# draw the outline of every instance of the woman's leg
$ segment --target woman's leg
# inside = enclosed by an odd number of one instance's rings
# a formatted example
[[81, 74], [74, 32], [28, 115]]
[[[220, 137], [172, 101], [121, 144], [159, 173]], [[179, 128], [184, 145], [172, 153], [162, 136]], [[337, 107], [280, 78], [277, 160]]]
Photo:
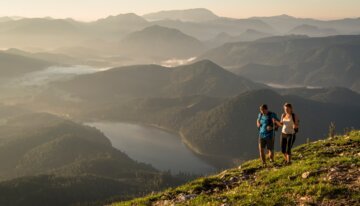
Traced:
[[286, 151], [287, 139], [285, 134], [282, 134], [280, 139], [281, 141], [280, 140], [281, 144], [281, 150], [284, 156], [285, 161], [287, 161], [287, 155]]
[[296, 136], [294, 135], [296, 134], [294, 134], [290, 136], [289, 139], [290, 144], [289, 145], [287, 153], [288, 153], [288, 161], [290, 164], [291, 160], [291, 153], [292, 153], [291, 151], [295, 141]]

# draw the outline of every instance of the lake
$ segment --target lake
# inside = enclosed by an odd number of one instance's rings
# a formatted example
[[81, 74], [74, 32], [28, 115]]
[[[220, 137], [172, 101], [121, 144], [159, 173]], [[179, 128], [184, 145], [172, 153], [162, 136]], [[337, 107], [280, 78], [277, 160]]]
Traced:
[[159, 170], [164, 171], [170, 170], [174, 174], [181, 172], [185, 172], [195, 174], [209, 174], [215, 172], [215, 168], [211, 166], [202, 160], [186, 147], [179, 136], [157, 128], [130, 123], [110, 122], [96, 122], [86, 124], [97, 128], [103, 132], [111, 141], [114, 147], [126, 153], [128, 156], [137, 161], [150, 164]]

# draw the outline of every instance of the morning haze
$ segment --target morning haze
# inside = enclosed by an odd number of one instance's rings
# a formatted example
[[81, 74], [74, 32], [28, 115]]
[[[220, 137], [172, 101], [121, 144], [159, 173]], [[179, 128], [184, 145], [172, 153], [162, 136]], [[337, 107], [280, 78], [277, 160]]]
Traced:
[[15, 206], [91, 206], [95, 205], [134, 206], [212, 205], [218, 206], [267, 205], [359, 205], [360, 177], [360, 20], [357, 9], [360, 5], [358, 1], [314, 0], [264, 0], [184, 1], [64, 0], [13, 0], [0, 3], [0, 205]]
[[187, 0], [179, 1], [157, 0], [150, 1], [142, 0], [133, 1], [129, 0], [79, 0], [75, 1], [67, 0], [58, 1], [54, 0], [34, 0], [30, 1], [24, 0], [14, 0], [12, 1], [4, 1], [1, 3], [0, 12], [3, 16], [13, 16], [40, 17], [49, 16], [59, 18], [74, 18], [79, 20], [88, 21], [104, 17], [111, 14], [113, 15], [121, 13], [136, 13], [141, 15], [152, 12], [162, 10], [187, 9], [192, 8], [207, 8], [214, 11], [217, 15], [235, 18], [246, 18], [256, 16], [270, 16], [286, 14], [298, 17], [328, 19], [354, 17], [359, 17], [358, 7], [360, 9], [360, 2], [356, 0], [329, 0], [325, 1], [321, 0], [294, 0], [290, 1], [286, 0], [273, 1], [263, 0], [233, 0], [215, 1], [203, 0], [195, 1]]

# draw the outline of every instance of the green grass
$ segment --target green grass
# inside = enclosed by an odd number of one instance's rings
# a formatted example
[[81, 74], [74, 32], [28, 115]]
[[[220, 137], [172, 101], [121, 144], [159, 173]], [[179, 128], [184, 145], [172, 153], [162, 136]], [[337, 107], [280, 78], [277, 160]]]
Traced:
[[[177, 201], [174, 205], [220, 205], [224, 203], [231, 205], [297, 205], [302, 202], [309, 204], [317, 204], [326, 201], [344, 202], [349, 204], [360, 203], [360, 195], [359, 183], [355, 181], [348, 184], [340, 182], [333, 182], [326, 179], [332, 168], [347, 168], [341, 173], [335, 173], [338, 175], [347, 175], [347, 171], [352, 168], [356, 170], [355, 178], [359, 178], [360, 158], [360, 131], [353, 131], [346, 135], [327, 139], [302, 145], [294, 149], [293, 154], [293, 164], [289, 166], [282, 165], [282, 154], [277, 153], [275, 156], [276, 160], [274, 165], [262, 169], [260, 160], [254, 160], [246, 162], [239, 168], [227, 170], [219, 174], [208, 177], [201, 178], [189, 183], [173, 189], [169, 189], [163, 192], [126, 202], [113, 203], [114, 206], [152, 205], [164, 200], [173, 201], [181, 194], [194, 194], [195, 198], [189, 199], [185, 201]], [[226, 188], [227, 182], [231, 182], [235, 177], [242, 180], [231, 183], [231, 188]], [[310, 176], [304, 179], [301, 175], [306, 172], [310, 172]]]

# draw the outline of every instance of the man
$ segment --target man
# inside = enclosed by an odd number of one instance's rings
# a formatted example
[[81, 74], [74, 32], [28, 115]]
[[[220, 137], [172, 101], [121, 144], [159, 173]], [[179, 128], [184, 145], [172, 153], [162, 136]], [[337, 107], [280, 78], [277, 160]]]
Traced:
[[274, 144], [275, 134], [274, 136], [276, 126], [282, 126], [277, 116], [274, 112], [269, 111], [267, 106], [268, 105], [264, 104], [260, 106], [260, 112], [258, 116], [257, 122], [257, 126], [259, 129], [259, 150], [261, 161], [262, 159], [263, 166], [266, 166], [265, 148], [267, 149], [270, 161], [271, 162], [275, 161], [274, 160]]

